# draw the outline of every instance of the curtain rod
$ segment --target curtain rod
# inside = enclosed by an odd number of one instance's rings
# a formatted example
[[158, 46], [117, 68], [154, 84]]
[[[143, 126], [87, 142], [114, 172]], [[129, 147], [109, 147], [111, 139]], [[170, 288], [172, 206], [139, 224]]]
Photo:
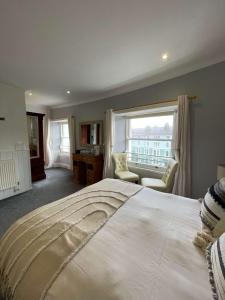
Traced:
[[[137, 106], [133, 106], [128, 108], [118, 109], [113, 109], [114, 112], [119, 111], [127, 110], [136, 108], [140, 107], [141, 108], [148, 107], [152, 105], [155, 105], [167, 103], [177, 102], [177, 99], [167, 99], [169, 100], [158, 101], [160, 102], [155, 102], [143, 105]], [[196, 100], [197, 98], [197, 96], [188, 96], [188, 99], [192, 101], [192, 100]]]

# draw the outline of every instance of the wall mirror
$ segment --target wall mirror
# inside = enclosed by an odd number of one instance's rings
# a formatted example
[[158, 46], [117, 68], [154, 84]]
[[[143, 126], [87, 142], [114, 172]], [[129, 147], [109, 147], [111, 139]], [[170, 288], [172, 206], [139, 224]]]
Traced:
[[81, 122], [80, 125], [80, 146], [87, 146], [102, 145], [102, 126], [103, 122], [101, 121], [91, 121], [89, 122]]
[[37, 116], [27, 115], [27, 119], [28, 135], [29, 140], [30, 156], [31, 158], [35, 158], [39, 157], [39, 131], [38, 122], [38, 118]]

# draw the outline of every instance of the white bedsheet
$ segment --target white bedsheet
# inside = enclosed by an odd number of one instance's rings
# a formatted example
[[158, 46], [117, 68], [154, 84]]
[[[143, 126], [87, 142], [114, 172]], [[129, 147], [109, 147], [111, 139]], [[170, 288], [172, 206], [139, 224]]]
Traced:
[[144, 188], [126, 202], [94, 237], [89, 241], [66, 267], [56, 280], [47, 295], [46, 300], [151, 300], [162, 300], [166, 299], [179, 300], [206, 300], [212, 298], [208, 278], [207, 266], [204, 255], [191, 243], [200, 226], [199, 205], [198, 201], [158, 192], [150, 189]]

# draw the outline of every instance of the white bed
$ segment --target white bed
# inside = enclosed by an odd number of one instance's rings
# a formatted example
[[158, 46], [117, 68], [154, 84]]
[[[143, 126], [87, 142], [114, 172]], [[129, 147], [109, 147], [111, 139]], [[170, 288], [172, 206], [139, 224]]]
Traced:
[[[12, 299], [19, 300], [34, 300], [38, 299], [55, 300], [160, 300], [168, 299], [179, 300], [206, 300], [212, 298], [208, 277], [207, 264], [204, 256], [192, 243], [193, 238], [200, 227], [199, 209], [200, 205], [198, 201], [159, 192], [146, 188], [140, 189], [124, 203], [76, 254], [65, 266], [52, 283], [48, 291], [43, 298], [36, 296], [35, 289], [35, 283], [28, 276], [24, 282], [22, 290], [14, 295]], [[98, 189], [106, 182], [116, 189], [118, 181], [114, 180], [106, 180], [95, 185]], [[4, 264], [2, 260], [0, 266]]]

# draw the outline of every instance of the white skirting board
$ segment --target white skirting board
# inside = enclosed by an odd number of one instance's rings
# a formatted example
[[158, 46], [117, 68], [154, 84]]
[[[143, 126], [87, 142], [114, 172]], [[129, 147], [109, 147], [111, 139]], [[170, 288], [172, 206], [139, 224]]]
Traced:
[[17, 183], [16, 187], [11, 188], [3, 190], [0, 190], [0, 200], [4, 199], [9, 197], [26, 191], [31, 189], [32, 187], [31, 180], [31, 176], [30, 159], [29, 150], [18, 150], [16, 151], [0, 151], [0, 160], [15, 160], [16, 172], [16, 179]]

